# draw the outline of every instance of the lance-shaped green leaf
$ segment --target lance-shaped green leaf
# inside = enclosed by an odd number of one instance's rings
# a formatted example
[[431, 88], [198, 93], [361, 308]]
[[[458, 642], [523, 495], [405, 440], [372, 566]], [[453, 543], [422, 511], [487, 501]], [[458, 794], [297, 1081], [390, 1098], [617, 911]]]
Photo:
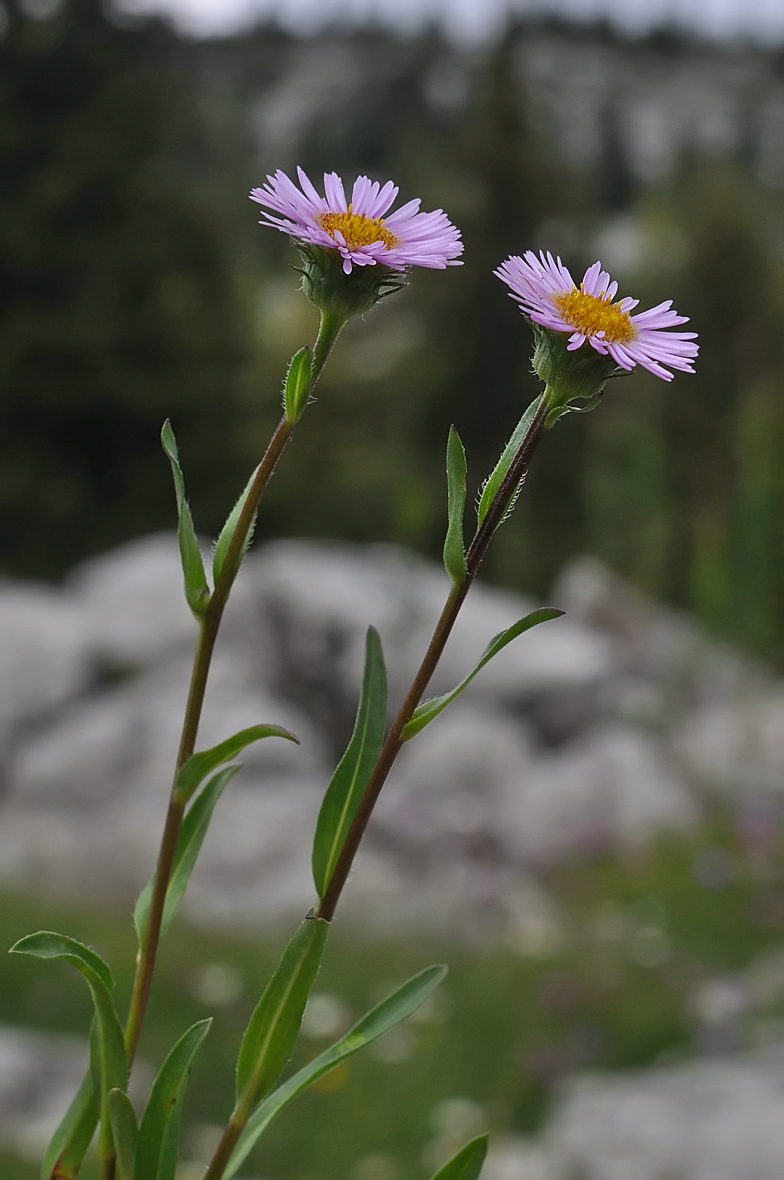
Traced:
[[224, 1180], [230, 1180], [237, 1172], [258, 1140], [277, 1115], [308, 1087], [342, 1062], [410, 1016], [442, 981], [447, 972], [446, 966], [438, 965], [426, 969], [409, 980], [368, 1013], [339, 1040], [302, 1068], [266, 1098], [256, 1107], [240, 1137], [225, 1172]]
[[403, 740], [408, 740], [416, 735], [448, 706], [467, 686], [487, 663], [517, 637], [538, 624], [561, 616], [565, 612], [552, 608], [541, 608], [532, 612], [509, 628], [494, 637], [473, 669], [452, 691], [441, 696], [423, 701], [415, 710], [410, 721], [404, 727], [402, 733]]
[[283, 400], [286, 419], [291, 423], [297, 422], [306, 407], [312, 380], [312, 353], [308, 347], [304, 347], [293, 356], [290, 362], [284, 386], [284, 396]]
[[280, 726], [260, 724], [242, 730], [210, 749], [193, 754], [184, 764], [178, 774], [174, 796], [181, 802], [187, 802], [201, 782], [217, 767], [232, 760], [247, 746], [268, 737], [282, 737], [299, 745], [299, 739], [293, 734]]
[[212, 1023], [208, 1018], [195, 1024], [177, 1041], [164, 1062], [155, 1080], [140, 1124], [134, 1164], [133, 1180], [174, 1180], [177, 1162], [179, 1127], [182, 1102], [192, 1062]]
[[[542, 403], [543, 394], [529, 405], [509, 440], [496, 466], [483, 487], [477, 511], [478, 524], [481, 525], [491, 504], [500, 488], [503, 481]], [[514, 497], [514, 492], [510, 496], [510, 504]]]
[[287, 946], [279, 963], [252, 1016], [242, 1042], [237, 1064], [237, 1108], [249, 1113], [256, 1100], [269, 1091], [288, 1060], [298, 1035], [305, 1006], [319, 967], [330, 924], [322, 919], [308, 917], [304, 920]]
[[471, 1140], [442, 1166], [433, 1176], [431, 1180], [478, 1180], [487, 1152], [487, 1134], [477, 1136]]
[[443, 554], [444, 565], [453, 582], [460, 584], [466, 579], [466, 565], [463, 530], [463, 522], [466, 491], [466, 479], [467, 467], [464, 447], [453, 425], [449, 433], [446, 464], [447, 468], [448, 503], [448, 525]]
[[[253, 486], [259, 467], [256, 467], [225, 523], [214, 548], [212, 568], [214, 583], [217, 584], [221, 573], [243, 509]], [[252, 540], [256, 520], [255, 515], [244, 539], [237, 564], [237, 569]]]
[[108, 1096], [108, 1104], [117, 1162], [116, 1174], [117, 1180], [134, 1180], [134, 1166], [138, 1134], [136, 1115], [132, 1104], [126, 1093], [118, 1089], [111, 1089]]
[[41, 1170], [41, 1180], [73, 1180], [77, 1177], [99, 1121], [100, 1111], [93, 1080], [92, 1071], [88, 1069], [78, 1090], [56, 1130], [45, 1153]]
[[366, 640], [366, 652], [362, 686], [354, 730], [350, 742], [329, 783], [319, 814], [314, 840], [312, 859], [313, 878], [319, 897], [323, 897], [362, 796], [383, 745], [387, 708], [387, 680], [380, 638], [376, 629], [369, 627]]
[[185, 495], [184, 480], [179, 463], [177, 444], [168, 419], [163, 426], [161, 437], [163, 448], [171, 463], [175, 486], [178, 512], [178, 538], [184, 577], [186, 601], [197, 618], [201, 618], [208, 603], [210, 595], [199, 547], [190, 510]]
[[[162, 936], [168, 927], [184, 894], [218, 799], [229, 781], [240, 768], [237, 764], [224, 768], [209, 780], [185, 815], [178, 838], [165, 900], [160, 932]], [[144, 888], [137, 901], [134, 913], [134, 920], [140, 947], [145, 944], [154, 883], [154, 876]]]
[[101, 1131], [99, 1138], [99, 1155], [106, 1157], [112, 1153], [112, 1140], [108, 1104], [108, 1093], [113, 1087], [125, 1091], [127, 1083], [126, 1058], [122, 1031], [110, 993], [113, 987], [112, 975], [107, 965], [94, 951], [73, 939], [51, 932], [39, 932], [19, 940], [11, 949], [11, 953], [21, 953], [44, 959], [63, 959], [76, 968], [85, 978], [92, 995], [96, 1018], [91, 1039], [91, 1065], [94, 1082], [100, 1093], [100, 1109]]
[[[239, 768], [235, 764], [211, 779], [187, 812], [178, 839], [164, 909], [161, 932], [165, 932], [182, 898], [209, 825], [215, 805], [226, 784]], [[217, 766], [229, 760], [250, 744], [265, 737], [278, 736], [299, 744], [299, 739], [281, 726], [257, 725], [239, 732], [213, 748], [194, 754], [184, 765], [179, 773], [175, 793], [180, 802], [187, 802], [204, 778]], [[154, 877], [147, 884], [138, 898], [134, 913], [134, 921], [140, 945], [144, 944], [154, 884]]]

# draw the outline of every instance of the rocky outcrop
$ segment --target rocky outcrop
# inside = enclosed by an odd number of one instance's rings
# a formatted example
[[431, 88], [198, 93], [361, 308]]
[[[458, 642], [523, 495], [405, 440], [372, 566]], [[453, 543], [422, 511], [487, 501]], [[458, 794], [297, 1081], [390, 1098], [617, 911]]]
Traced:
[[[656, 605], [591, 558], [565, 569], [550, 600], [568, 613], [525, 634], [489, 664], [448, 711], [406, 747], [379, 803], [343, 911], [359, 919], [447, 927], [487, 939], [518, 939], [522, 910], [510, 897], [540, 898], [539, 912], [553, 911], [535, 880], [540, 868], [575, 854], [644, 843], [664, 828], [686, 829], [697, 821], [706, 791], [727, 797], [778, 796], [784, 763], [784, 691], [768, 669], [707, 637], [689, 618]], [[77, 568], [61, 590], [7, 584], [0, 592], [0, 635], [9, 637], [0, 657], [7, 669], [0, 692], [0, 759], [6, 771], [0, 808], [0, 880], [128, 899], [151, 873], [175, 754], [196, 627], [183, 602], [176, 539], [168, 533], [135, 541]], [[323, 789], [352, 729], [367, 625], [379, 628], [388, 664], [391, 702], [399, 701], [416, 668], [449, 586], [442, 569], [395, 547], [287, 541], [270, 544], [248, 557], [228, 608], [208, 691], [200, 742], [205, 747], [259, 720], [282, 724], [300, 736], [301, 746], [272, 738], [244, 751], [242, 769], [221, 801], [185, 902], [192, 917], [210, 920], [278, 921], [310, 903], [309, 847]], [[444, 692], [467, 674], [491, 637], [537, 605], [523, 596], [479, 584], [472, 590], [431, 689]]]

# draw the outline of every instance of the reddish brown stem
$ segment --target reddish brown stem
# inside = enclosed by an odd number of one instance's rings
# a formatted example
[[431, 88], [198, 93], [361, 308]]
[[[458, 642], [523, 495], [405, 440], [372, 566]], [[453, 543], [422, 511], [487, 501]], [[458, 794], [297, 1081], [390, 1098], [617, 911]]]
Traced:
[[210, 664], [224, 608], [245, 547], [245, 540], [252, 526], [259, 501], [293, 428], [284, 416], [278, 425], [260, 465], [240, 517], [217, 583], [201, 624], [171, 794], [157, 863], [146, 931], [139, 952], [125, 1036], [126, 1051], [129, 1069], [133, 1062], [146, 1011], [155, 965], [166, 896], [186, 803], [177, 798], [174, 789], [180, 769], [193, 753], [203, 706]]
[[496, 529], [503, 519], [543, 431], [547, 409], [547, 397], [543, 395], [538, 409], [512, 463], [471, 543], [466, 556], [467, 573], [463, 583], [453, 585], [420, 668], [387, 736], [376, 765], [362, 797], [327, 888], [316, 912], [318, 917], [331, 921], [361, 840], [383, 785], [404, 743], [403, 730], [415, 711], [434, 672], [465, 599]]
[[[241, 512], [212, 595], [201, 623], [172, 788], [155, 874], [147, 926], [139, 951], [125, 1036], [126, 1052], [129, 1070], [134, 1060], [147, 1007], [156, 960], [166, 896], [186, 803], [177, 798], [175, 791], [179, 771], [194, 752], [212, 656], [224, 609], [242, 560], [261, 497], [296, 424], [288, 419], [285, 413], [278, 424], [256, 473]], [[313, 351], [310, 390], [314, 388], [346, 319], [324, 312]]]

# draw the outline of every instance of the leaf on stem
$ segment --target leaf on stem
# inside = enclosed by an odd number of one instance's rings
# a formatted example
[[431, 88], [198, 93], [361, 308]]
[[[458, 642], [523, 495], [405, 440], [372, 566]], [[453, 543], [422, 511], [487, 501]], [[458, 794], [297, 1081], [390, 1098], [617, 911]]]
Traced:
[[287, 1062], [297, 1039], [305, 1006], [319, 967], [330, 924], [322, 919], [308, 917], [304, 920], [287, 946], [279, 963], [252, 1016], [243, 1038], [237, 1064], [237, 1108], [250, 1110], [255, 1102], [270, 1089]]
[[368, 1013], [339, 1040], [298, 1071], [256, 1107], [238, 1141], [224, 1175], [224, 1180], [230, 1180], [240, 1168], [260, 1137], [277, 1115], [308, 1087], [343, 1061], [409, 1017], [444, 979], [448, 969], [443, 965], [435, 965], [424, 970], [409, 980]]
[[[541, 405], [544, 393], [529, 405], [509, 440], [496, 466], [483, 487], [477, 511], [478, 524], [481, 525], [533, 421]], [[512, 503], [517, 490], [509, 495]]]
[[122, 1029], [110, 994], [114, 984], [110, 970], [106, 964], [94, 951], [73, 939], [51, 932], [39, 932], [20, 939], [11, 949], [11, 953], [21, 953], [44, 959], [63, 959], [76, 968], [85, 978], [92, 996], [96, 1016], [91, 1037], [91, 1066], [94, 1084], [100, 1095], [100, 1109], [101, 1131], [99, 1139], [99, 1155], [106, 1157], [112, 1153], [112, 1137], [108, 1106], [108, 1093], [113, 1087], [125, 1091], [127, 1083], [126, 1060]]
[[443, 554], [444, 567], [455, 584], [462, 584], [466, 575], [466, 565], [463, 530], [463, 522], [466, 491], [466, 479], [467, 467], [464, 447], [453, 425], [449, 433], [446, 458], [448, 497], [448, 525]]
[[478, 1180], [487, 1152], [487, 1134], [477, 1136], [471, 1140], [442, 1166], [433, 1176], [431, 1180]]
[[372, 626], [367, 631], [365, 661], [362, 686], [355, 724], [351, 740], [328, 785], [320, 811], [315, 832], [312, 859], [313, 878], [319, 897], [323, 898], [361, 798], [382, 748], [387, 714], [387, 680], [380, 638], [376, 630]]
[[532, 612], [509, 628], [494, 637], [473, 669], [451, 692], [438, 697], [423, 701], [415, 710], [410, 720], [404, 727], [401, 736], [405, 742], [420, 732], [462, 692], [484, 666], [507, 645], [524, 632], [543, 622], [562, 616], [564, 612], [553, 608], [541, 608]]
[[41, 1180], [75, 1180], [78, 1174], [93, 1137], [100, 1115], [99, 1105], [95, 1093], [92, 1072], [89, 1068], [66, 1113], [57, 1128], [50, 1142], [44, 1157], [41, 1170]]
[[296, 423], [301, 416], [307, 404], [312, 382], [312, 375], [313, 355], [310, 348], [304, 346], [291, 359], [285, 380], [283, 401], [286, 419], [291, 423]]
[[[161, 933], [165, 932], [182, 898], [209, 825], [217, 801], [228, 782], [240, 767], [236, 764], [226, 768], [210, 779], [186, 813], [178, 838], [164, 908]], [[187, 802], [207, 775], [218, 766], [232, 758], [253, 742], [272, 736], [282, 737], [299, 744], [297, 737], [281, 727], [272, 725], [257, 725], [241, 731], [212, 748], [192, 755], [180, 770], [174, 795], [182, 802]], [[140, 946], [144, 945], [154, 885], [154, 876], [139, 896], [134, 913], [134, 921]]]
[[[183, 896], [218, 800], [228, 782], [241, 767], [235, 764], [224, 768], [209, 780], [187, 812], [181, 826], [175, 850], [171, 874], [166, 895], [160, 929], [161, 936], [165, 933]], [[138, 898], [134, 912], [134, 922], [140, 948], [145, 945], [155, 877], [152, 877]]]
[[180, 1115], [185, 1088], [193, 1060], [213, 1022], [208, 1018], [193, 1025], [176, 1043], [165, 1060], [155, 1080], [140, 1124], [134, 1165], [133, 1180], [174, 1180], [177, 1162]]
[[167, 419], [162, 430], [161, 439], [164, 450], [171, 463], [175, 486], [178, 512], [178, 538], [185, 585], [185, 592], [187, 603], [198, 620], [202, 617], [209, 602], [210, 595], [200, 551], [189, 506], [186, 500], [183, 475], [179, 464], [177, 444], [169, 421]]
[[[217, 585], [219, 579], [244, 506], [250, 493], [260, 466], [260, 463], [254, 471], [226, 521], [216, 543], [213, 555], [213, 574], [214, 584]], [[238, 568], [252, 540], [256, 520], [255, 515], [243, 543], [237, 564]]]
[[175, 797], [181, 802], [187, 802], [207, 775], [218, 766], [231, 760], [250, 744], [268, 737], [277, 736], [299, 744], [299, 739], [289, 731], [279, 726], [264, 724], [260, 724], [240, 731], [210, 749], [193, 754], [184, 764], [178, 774], [175, 790]]
[[138, 1130], [136, 1116], [132, 1103], [125, 1092], [115, 1088], [109, 1091], [108, 1104], [117, 1161], [116, 1180], [134, 1180], [134, 1164], [137, 1146]]

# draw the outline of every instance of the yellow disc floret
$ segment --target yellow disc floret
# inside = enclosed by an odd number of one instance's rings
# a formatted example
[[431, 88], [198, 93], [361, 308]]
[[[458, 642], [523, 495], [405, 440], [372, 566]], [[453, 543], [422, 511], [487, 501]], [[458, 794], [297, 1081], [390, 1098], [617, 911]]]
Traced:
[[383, 218], [372, 218], [366, 215], [354, 213], [350, 203], [347, 212], [328, 212], [320, 214], [319, 219], [322, 227], [334, 240], [336, 231], [340, 232], [349, 251], [353, 251], [381, 240], [388, 250], [399, 244], [399, 239], [385, 227]]
[[580, 333], [588, 337], [603, 333], [602, 339], [610, 343], [627, 343], [635, 337], [635, 329], [630, 316], [619, 304], [614, 304], [606, 297], [589, 294], [582, 287], [558, 296], [553, 300], [564, 319]]

